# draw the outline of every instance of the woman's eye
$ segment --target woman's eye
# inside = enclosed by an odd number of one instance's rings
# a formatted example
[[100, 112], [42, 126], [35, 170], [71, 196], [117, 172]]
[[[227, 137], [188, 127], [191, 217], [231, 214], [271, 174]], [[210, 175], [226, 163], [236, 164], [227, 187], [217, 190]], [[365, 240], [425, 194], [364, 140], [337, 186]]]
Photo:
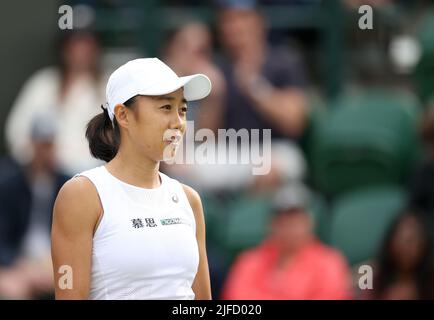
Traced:
[[160, 108], [167, 110], [171, 110], [171, 105], [165, 105]]
[[181, 108], [181, 112], [186, 113], [188, 109], [186, 106]]

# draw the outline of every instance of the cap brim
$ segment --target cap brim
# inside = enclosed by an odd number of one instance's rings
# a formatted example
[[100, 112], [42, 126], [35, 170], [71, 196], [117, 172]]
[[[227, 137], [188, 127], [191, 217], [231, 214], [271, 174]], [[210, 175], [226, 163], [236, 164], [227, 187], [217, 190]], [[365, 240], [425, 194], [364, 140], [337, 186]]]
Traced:
[[157, 83], [152, 87], [140, 93], [140, 94], [153, 96], [169, 94], [179, 89], [180, 88], [184, 87], [184, 98], [188, 101], [193, 101], [202, 99], [208, 96], [211, 90], [211, 81], [206, 75], [202, 74], [196, 74], [188, 76], [180, 77], [175, 81], [171, 83]]
[[212, 85], [210, 79], [206, 75], [202, 74], [189, 75], [191, 76], [180, 77], [180, 81], [183, 83], [184, 91], [184, 96], [187, 101], [193, 101], [202, 99], [208, 96], [211, 90]]

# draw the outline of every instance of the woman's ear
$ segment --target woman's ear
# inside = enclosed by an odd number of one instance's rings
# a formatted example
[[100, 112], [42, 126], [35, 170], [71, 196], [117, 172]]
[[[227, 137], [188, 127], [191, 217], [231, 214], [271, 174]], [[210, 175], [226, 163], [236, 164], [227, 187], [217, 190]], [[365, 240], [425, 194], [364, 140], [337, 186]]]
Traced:
[[116, 120], [119, 126], [124, 127], [128, 127], [129, 121], [128, 115], [128, 111], [126, 106], [122, 104], [117, 104], [114, 109], [114, 113], [116, 118]]

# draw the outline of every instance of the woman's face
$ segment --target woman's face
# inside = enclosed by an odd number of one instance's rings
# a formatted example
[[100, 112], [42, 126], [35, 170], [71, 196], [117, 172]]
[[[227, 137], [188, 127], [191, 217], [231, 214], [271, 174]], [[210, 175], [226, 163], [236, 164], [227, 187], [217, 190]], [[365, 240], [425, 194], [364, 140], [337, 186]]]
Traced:
[[422, 254], [423, 254], [424, 242], [423, 238], [421, 237], [422, 231], [418, 221], [414, 216], [408, 216], [400, 223], [392, 240], [391, 249], [392, 256], [399, 268], [405, 271], [412, 270], [416, 266], [420, 259]]
[[88, 71], [92, 71], [97, 63], [99, 53], [99, 49], [98, 44], [94, 36], [86, 34], [79, 34], [71, 37], [65, 46], [63, 50], [63, 58], [65, 62], [66, 66], [69, 71], [78, 71], [83, 72]]
[[187, 104], [183, 95], [183, 87], [174, 92], [161, 96], [138, 96], [133, 108], [125, 108], [128, 120], [127, 122], [120, 120], [125, 124], [121, 125], [126, 129], [125, 132], [130, 143], [147, 157], [155, 161], [167, 160], [174, 157], [176, 150], [185, 131], [186, 127], [186, 120]]
[[272, 231], [274, 238], [278, 241], [282, 248], [288, 252], [292, 252], [296, 251], [305, 245], [312, 237], [312, 221], [308, 213], [301, 209], [293, 209], [293, 212], [285, 212], [277, 213], [272, 222]]
[[220, 13], [219, 28], [220, 40], [224, 48], [232, 55], [237, 58], [245, 54], [251, 50], [254, 50], [262, 44], [262, 40], [264, 36], [264, 27], [261, 19], [255, 12], [246, 10], [238, 10], [226, 10]]
[[191, 63], [198, 62], [194, 59], [208, 59], [210, 55], [211, 47], [211, 41], [209, 32], [206, 26], [196, 23], [185, 26], [178, 34], [173, 41], [171, 48], [171, 54], [187, 60], [182, 62], [186, 63]]

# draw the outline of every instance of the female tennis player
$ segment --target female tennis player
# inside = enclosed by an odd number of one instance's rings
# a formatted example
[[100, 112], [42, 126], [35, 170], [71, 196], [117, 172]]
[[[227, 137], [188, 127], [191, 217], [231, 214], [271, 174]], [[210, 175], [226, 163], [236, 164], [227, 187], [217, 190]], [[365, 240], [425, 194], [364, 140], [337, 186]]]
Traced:
[[52, 254], [54, 270], [56, 299], [211, 299], [209, 273], [205, 243], [205, 229], [202, 205], [198, 192], [159, 172], [159, 163], [166, 157], [173, 156], [186, 127], [187, 102], [204, 98], [211, 91], [211, 83], [205, 75], [199, 74], [179, 78], [167, 65], [156, 58], [131, 60], [113, 72], [108, 81], [106, 91], [106, 108], [89, 122], [86, 133], [92, 155], [108, 163], [76, 175], [66, 183], [59, 192], [54, 207], [52, 233]]

